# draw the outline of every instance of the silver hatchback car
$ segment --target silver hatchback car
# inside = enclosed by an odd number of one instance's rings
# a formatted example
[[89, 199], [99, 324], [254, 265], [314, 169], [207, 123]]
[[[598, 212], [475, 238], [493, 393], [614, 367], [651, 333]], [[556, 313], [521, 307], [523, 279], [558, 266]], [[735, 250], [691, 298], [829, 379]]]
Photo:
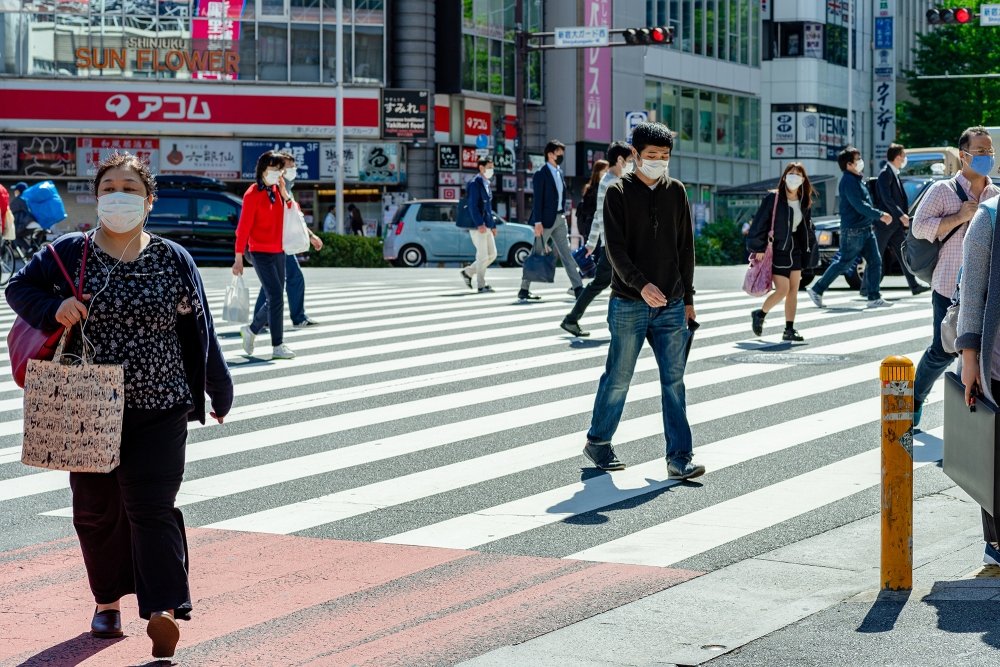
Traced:
[[[472, 262], [475, 258], [475, 249], [469, 237], [468, 230], [456, 226], [457, 210], [458, 203], [453, 200], [412, 200], [402, 205], [385, 231], [383, 250], [384, 258], [397, 266], [417, 267], [429, 262]], [[503, 266], [521, 266], [532, 249], [534, 238], [533, 228], [525, 224], [508, 222], [498, 217], [496, 241], [498, 261]]]

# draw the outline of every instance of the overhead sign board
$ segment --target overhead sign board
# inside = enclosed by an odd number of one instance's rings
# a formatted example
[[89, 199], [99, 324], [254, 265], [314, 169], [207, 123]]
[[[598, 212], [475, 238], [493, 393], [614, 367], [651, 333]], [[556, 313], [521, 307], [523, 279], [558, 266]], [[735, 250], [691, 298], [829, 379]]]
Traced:
[[609, 30], [607, 26], [577, 26], [556, 28], [554, 32], [555, 44], [556, 48], [600, 47], [609, 45]]

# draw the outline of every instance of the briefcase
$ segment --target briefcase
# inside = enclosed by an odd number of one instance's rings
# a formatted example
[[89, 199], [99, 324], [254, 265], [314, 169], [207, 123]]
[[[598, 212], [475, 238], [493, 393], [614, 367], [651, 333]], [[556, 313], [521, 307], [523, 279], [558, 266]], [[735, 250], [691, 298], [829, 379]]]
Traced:
[[945, 373], [943, 472], [994, 517], [998, 515], [1000, 495], [996, 434], [997, 406], [981, 396], [977, 397], [975, 411], [971, 413], [965, 401], [964, 387], [959, 376], [953, 372]]

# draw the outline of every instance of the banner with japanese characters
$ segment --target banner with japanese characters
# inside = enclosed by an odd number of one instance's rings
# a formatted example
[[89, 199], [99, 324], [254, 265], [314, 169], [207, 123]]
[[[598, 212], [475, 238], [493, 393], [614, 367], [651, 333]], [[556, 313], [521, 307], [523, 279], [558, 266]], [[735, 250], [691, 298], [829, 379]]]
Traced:
[[243, 141], [241, 145], [242, 155], [242, 179], [254, 180], [257, 161], [261, 154], [268, 150], [290, 152], [295, 159], [297, 168], [297, 179], [304, 181], [320, 180], [319, 159], [319, 142], [291, 141]]
[[896, 127], [896, 77], [894, 47], [894, 20], [895, 0], [875, 0], [874, 25], [873, 110], [874, 164], [881, 165], [886, 159], [889, 145], [895, 141]]
[[98, 165], [106, 158], [116, 152], [131, 153], [150, 166], [152, 171], [157, 172], [159, 168], [160, 156], [160, 140], [152, 138], [114, 137], [79, 137], [77, 141], [76, 159], [77, 163], [77, 175], [92, 177], [96, 175]]
[[382, 95], [382, 137], [388, 139], [427, 139], [429, 135], [429, 92], [425, 90], [414, 90], [384, 89]]
[[161, 138], [163, 148], [160, 159], [159, 168], [160, 173], [186, 174], [224, 179], [237, 179], [240, 175], [241, 146], [239, 140], [205, 140], [185, 138]]

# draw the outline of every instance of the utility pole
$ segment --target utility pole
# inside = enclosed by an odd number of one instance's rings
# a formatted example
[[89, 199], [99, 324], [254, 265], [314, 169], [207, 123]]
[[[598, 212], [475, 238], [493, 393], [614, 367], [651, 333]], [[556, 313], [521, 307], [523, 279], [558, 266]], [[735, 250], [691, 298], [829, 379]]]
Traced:
[[515, 0], [515, 61], [514, 65], [515, 75], [515, 111], [516, 115], [515, 130], [514, 162], [516, 181], [516, 213], [519, 221], [528, 221], [525, 212], [525, 171], [527, 167], [525, 157], [525, 136], [526, 120], [525, 89], [527, 73], [527, 36], [524, 30], [524, 7], [523, 0]]
[[335, 186], [336, 190], [335, 199], [337, 226], [337, 233], [345, 234], [344, 182], [344, 90], [343, 83], [344, 69], [343, 10], [343, 0], [337, 0], [336, 5], [336, 99], [335, 104], [336, 126], [336, 175]]
[[853, 53], [854, 49], [853, 32], [853, 23], [854, 17], [852, 12], [854, 0], [848, 0], [846, 4], [847, 20], [847, 44], [848, 48], [847, 61], [847, 131], [848, 145], [854, 146], [853, 99]]

